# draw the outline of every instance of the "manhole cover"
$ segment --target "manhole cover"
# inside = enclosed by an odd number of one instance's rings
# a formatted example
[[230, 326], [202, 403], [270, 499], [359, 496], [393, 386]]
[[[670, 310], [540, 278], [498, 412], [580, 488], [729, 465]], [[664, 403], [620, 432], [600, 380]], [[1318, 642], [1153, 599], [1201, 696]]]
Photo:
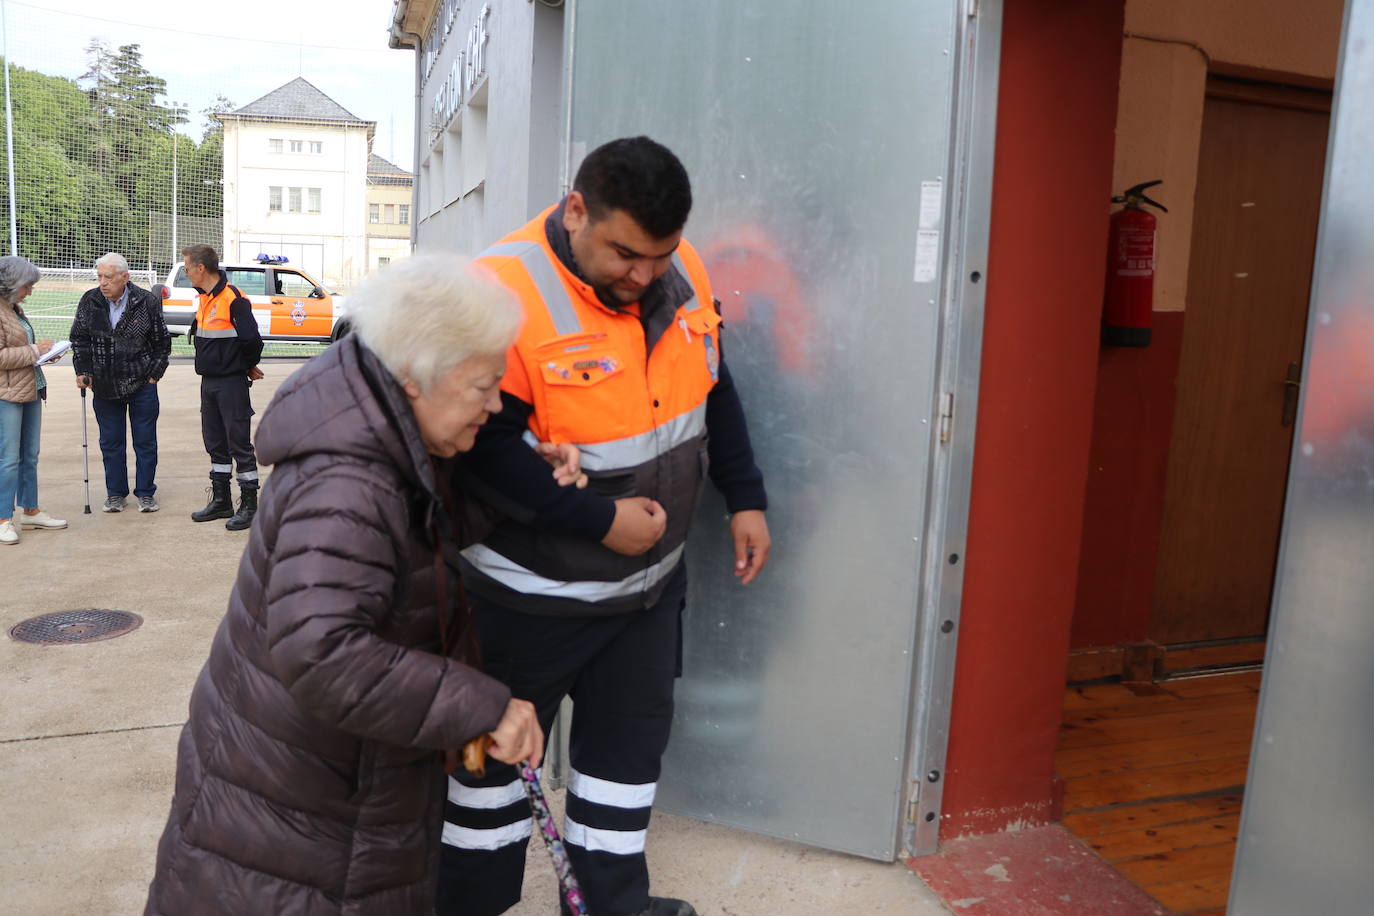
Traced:
[[88, 642], [113, 638], [130, 632], [141, 625], [143, 619], [138, 615], [127, 611], [106, 609], [81, 609], [41, 615], [21, 622], [10, 629], [8, 634], [14, 639], [29, 643], [48, 645]]

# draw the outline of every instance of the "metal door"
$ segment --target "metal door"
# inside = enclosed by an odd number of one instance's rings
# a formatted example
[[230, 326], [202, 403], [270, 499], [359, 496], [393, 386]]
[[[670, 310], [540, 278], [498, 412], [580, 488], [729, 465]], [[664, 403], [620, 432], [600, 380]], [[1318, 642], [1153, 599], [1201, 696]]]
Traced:
[[[954, 645], [952, 632], [958, 569], [944, 561], [950, 531], [963, 532], [972, 436], [971, 409], [941, 446], [940, 417], [953, 402], [956, 355], [978, 352], [978, 321], [956, 333], [963, 286], [946, 282], [949, 267], [965, 255], [963, 213], [987, 234], [986, 174], [970, 198], [962, 184], [970, 156], [957, 128], [965, 111], [956, 101], [956, 72], [974, 3], [933, 0], [774, 3], [715, 0], [688, 3], [598, 0], [575, 4], [568, 19], [568, 175], [589, 149], [618, 136], [648, 134], [676, 151], [691, 174], [695, 204], [685, 233], [706, 260], [726, 323], [722, 348], [742, 396], [769, 491], [774, 558], [762, 577], [745, 590], [734, 582], [724, 503], [711, 491], [696, 521], [689, 551], [691, 586], [673, 736], [659, 792], [659, 806], [703, 819], [881, 859], [893, 859], [914, 792], [911, 774], [941, 757]], [[976, 385], [976, 356], [957, 377]]]
[[1336, 88], [1310, 311], [1303, 403], [1293, 452], [1265, 672], [1228, 911], [1245, 916], [1289, 916], [1296, 913], [1367, 914], [1374, 899], [1374, 831], [1369, 827], [1374, 795], [1369, 763], [1374, 757], [1374, 665], [1374, 614], [1369, 613], [1374, 596], [1374, 326], [1374, 175], [1367, 166], [1374, 132], [1374, 1], [1353, 0], [1348, 4]]

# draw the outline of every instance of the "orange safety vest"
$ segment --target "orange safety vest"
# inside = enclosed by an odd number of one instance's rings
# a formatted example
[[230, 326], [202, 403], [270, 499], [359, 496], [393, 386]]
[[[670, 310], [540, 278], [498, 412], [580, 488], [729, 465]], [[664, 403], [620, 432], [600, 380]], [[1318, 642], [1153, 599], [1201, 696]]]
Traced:
[[533, 531], [514, 522], [503, 523], [489, 539], [464, 551], [473, 591], [498, 601], [512, 593], [596, 605], [600, 612], [615, 613], [653, 604], [679, 563], [706, 471], [706, 401], [720, 374], [719, 324], [706, 269], [693, 247], [683, 239], [671, 264], [690, 291], [650, 350], [638, 314], [613, 310], [600, 302], [593, 289], [563, 265], [545, 237], [545, 222], [552, 207], [475, 258], [522, 301], [526, 319], [508, 357], [502, 389], [533, 406], [526, 440], [577, 444], [592, 489], [611, 499], [640, 495], [658, 500], [667, 511], [668, 527], [660, 542], [643, 557], [625, 557], [587, 539]]
[[226, 337], [237, 337], [237, 332], [230, 316], [231, 304], [238, 298], [244, 298], [237, 288], [225, 281], [218, 293], [198, 293], [198, 303], [196, 315], [196, 336], [209, 338]]

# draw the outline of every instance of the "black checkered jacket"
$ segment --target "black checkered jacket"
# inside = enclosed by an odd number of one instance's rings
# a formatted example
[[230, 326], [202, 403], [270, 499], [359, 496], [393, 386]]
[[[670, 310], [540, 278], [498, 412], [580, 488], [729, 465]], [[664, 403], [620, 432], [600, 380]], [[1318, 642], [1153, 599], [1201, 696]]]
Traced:
[[130, 282], [128, 302], [116, 328], [110, 325], [108, 303], [98, 287], [87, 291], [79, 302], [70, 332], [74, 369], [77, 374], [91, 376], [93, 393], [98, 397], [113, 400], [129, 398], [151, 379], [160, 379], [167, 369], [171, 346], [170, 334], [165, 324], [160, 298], [153, 293]]

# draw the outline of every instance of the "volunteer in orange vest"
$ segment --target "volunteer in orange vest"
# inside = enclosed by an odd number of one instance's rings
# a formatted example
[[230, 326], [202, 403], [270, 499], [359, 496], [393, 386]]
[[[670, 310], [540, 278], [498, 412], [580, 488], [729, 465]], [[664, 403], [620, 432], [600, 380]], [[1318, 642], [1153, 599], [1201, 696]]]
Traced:
[[[508, 357], [501, 410], [481, 431], [466, 466], [511, 518], [463, 554], [464, 580], [475, 611], [485, 670], [536, 706], [545, 733], [566, 694], [575, 701], [564, 839], [590, 912], [599, 916], [690, 916], [696, 911], [685, 901], [650, 896], [644, 844], [672, 715], [674, 679], [680, 671], [680, 617], [687, 595], [683, 547], [706, 476], [725, 497], [735, 547], [734, 574], [747, 585], [766, 565], [770, 546], [764, 485], [751, 448], [743, 408], [723, 359], [720, 321], [705, 268], [682, 232], [692, 203], [688, 175], [672, 151], [645, 137], [614, 140], [586, 156], [568, 197], [483, 253], [476, 260], [523, 302], [526, 320]], [[519, 779], [512, 767], [491, 762], [483, 779], [457, 773], [450, 783], [443, 835], [438, 908], [440, 916], [484, 916], [503, 912], [518, 901], [532, 822]], [[546, 486], [547, 473], [528, 441], [574, 442], [592, 483], [585, 491]]]
[[[192, 245], [182, 250], [184, 271], [199, 294], [197, 311], [187, 335], [193, 338], [196, 371], [201, 377], [201, 420], [203, 441], [210, 458], [210, 500], [204, 508], [192, 513], [192, 520], [199, 522], [225, 518], [228, 530], [243, 530], [249, 528], [256, 513], [259, 477], [250, 428], [253, 412], [249, 390], [252, 381], [264, 377], [258, 366], [263, 346], [249, 300], [220, 272], [218, 254], [208, 245]], [[233, 506], [230, 482], [236, 467], [241, 500], [237, 511]]]

